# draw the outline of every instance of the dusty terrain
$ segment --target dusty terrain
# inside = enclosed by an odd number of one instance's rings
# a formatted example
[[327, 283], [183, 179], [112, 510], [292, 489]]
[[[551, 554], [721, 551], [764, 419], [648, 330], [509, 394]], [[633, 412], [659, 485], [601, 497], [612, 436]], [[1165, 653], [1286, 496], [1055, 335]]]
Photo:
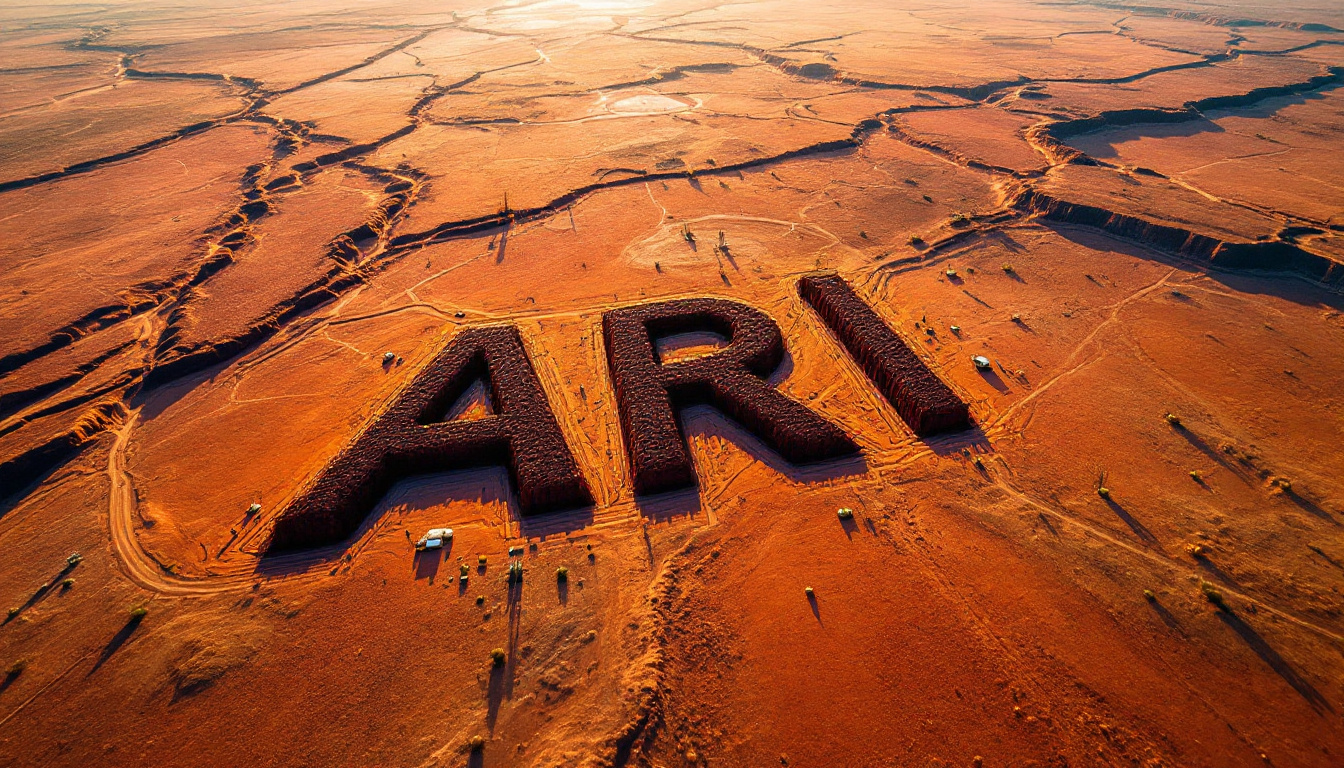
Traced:
[[[1344, 7], [1334, 0], [1185, 2], [573, 0], [471, 5], [451, 2], [129, 3], [0, 5], [0, 608], [0, 766], [1341, 766], [1344, 752]], [[268, 555], [270, 536], [286, 505], [465, 329], [513, 324], [594, 505], [525, 517], [503, 466], [424, 475], [395, 484], [347, 541]], [[699, 486], [637, 497], [603, 341], [603, 313], [673, 299], [728, 299], [760, 310], [782, 329], [786, 352], [770, 383], [846, 433], [860, 454], [796, 467], [721, 412], [701, 404], [680, 413]], [[918, 438], [797, 288], [817, 271], [839, 274], [970, 410], [972, 429]], [[489, 419], [496, 403], [484, 385], [470, 387], [446, 418]], [[664, 340], [667, 361], [715, 353], [716, 337]], [[416, 555], [412, 540], [440, 525], [457, 531], [446, 551]]]

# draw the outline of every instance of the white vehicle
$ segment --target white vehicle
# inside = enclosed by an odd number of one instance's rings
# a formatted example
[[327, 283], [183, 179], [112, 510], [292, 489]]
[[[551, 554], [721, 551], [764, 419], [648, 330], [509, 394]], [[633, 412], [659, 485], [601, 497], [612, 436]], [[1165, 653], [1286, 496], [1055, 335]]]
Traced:
[[975, 367], [980, 370], [990, 370], [992, 367], [991, 362], [988, 358], [981, 356], [975, 356], [971, 358]]
[[454, 531], [450, 528], [436, 528], [428, 530], [416, 543], [416, 550], [422, 550], [439, 549], [448, 541], [452, 539]]

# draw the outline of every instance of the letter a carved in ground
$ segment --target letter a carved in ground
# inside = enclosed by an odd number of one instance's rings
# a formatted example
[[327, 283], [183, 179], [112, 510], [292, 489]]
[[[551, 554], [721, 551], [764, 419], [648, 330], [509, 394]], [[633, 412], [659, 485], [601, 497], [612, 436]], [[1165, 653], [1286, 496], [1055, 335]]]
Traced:
[[[272, 533], [270, 550], [304, 549], [339, 542], [354, 533], [371, 510], [396, 481], [413, 475], [501, 463], [509, 468], [523, 514], [591, 505], [592, 495], [569, 450], [515, 327], [500, 326], [464, 330], [398, 395], [394, 403], [331, 461], [280, 515]], [[472, 421], [444, 421], [448, 410], [477, 379], [486, 380], [496, 414]]]
[[878, 316], [851, 288], [846, 281], [836, 275], [810, 275], [799, 280], [799, 293], [816, 311], [912, 430], [920, 437], [969, 427], [969, 409]]
[[[741, 424], [793, 463], [815, 462], [856, 453], [857, 447], [839, 428], [774, 389], [765, 379], [778, 367], [785, 353], [780, 328], [764, 313], [739, 303], [713, 299], [687, 299], [613, 310], [603, 315], [604, 334], [621, 423], [637, 494], [651, 494], [695, 485], [696, 479], [686, 442], [674, 410], [697, 403], [710, 404]], [[680, 333], [712, 331], [730, 340], [727, 346], [715, 353], [681, 362], [662, 363], [655, 347], [655, 339]]]

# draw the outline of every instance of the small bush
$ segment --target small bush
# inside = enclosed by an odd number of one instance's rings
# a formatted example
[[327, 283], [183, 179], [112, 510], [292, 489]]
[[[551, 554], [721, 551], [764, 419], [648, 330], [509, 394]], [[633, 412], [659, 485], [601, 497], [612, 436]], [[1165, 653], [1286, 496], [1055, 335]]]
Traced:
[[129, 610], [129, 614], [132, 621], [141, 621], [148, 613], [148, 609], [142, 606], [138, 606]]
[[468, 745], [471, 752], [478, 752], [482, 751], [485, 745], [485, 739], [479, 735], [475, 735], [469, 740]]
[[74, 585], [76, 581], [72, 578], [66, 578], [61, 582], [61, 586], [63, 590], [70, 590]]
[[1102, 486], [1097, 489], [1097, 493], [1101, 498], [1109, 500], [1111, 496], [1110, 490], [1106, 487]]
[[8, 678], [12, 679], [17, 677], [25, 671], [27, 667], [27, 661], [21, 659], [13, 662], [7, 670], [6, 674]]
[[497, 667], [502, 666], [505, 664], [507, 658], [506, 653], [503, 649], [497, 648], [492, 650], [490, 656], [491, 656], [492, 664]]
[[1150, 602], [1157, 600], [1155, 594], [1152, 590], [1146, 589], [1143, 592], [1144, 598]]
[[483, 554], [478, 556], [478, 560], [477, 561], [479, 565], [483, 566], [487, 564], [488, 560], [486, 555]]
[[77, 566], [81, 561], [82, 563], [83, 556], [77, 552], [72, 554], [68, 557], [66, 561], [68, 566], [72, 567]]
[[556, 574], [557, 580], [560, 582], [566, 582], [568, 578], [568, 571], [567, 567], [562, 566], [557, 569]]
[[1189, 474], [1192, 480], [1198, 483], [1203, 483], [1203, 476], [1201, 471], [1197, 470], [1192, 470]]
[[477, 596], [475, 601], [478, 606], [484, 605], [486, 600], [485, 596], [481, 595]]
[[1015, 274], [1015, 268], [1010, 264], [1002, 264], [1002, 269], [1005, 273], [1010, 274]]
[[813, 588], [809, 586], [805, 588], [805, 595], [809, 598], [814, 597], [814, 592]]
[[848, 508], [841, 508], [837, 510], [837, 515], [840, 520], [851, 520], [853, 517], [853, 513], [852, 509]]
[[1180, 417], [1172, 413], [1167, 413], [1164, 418], [1170, 426], [1178, 428], [1182, 426], [1182, 423]]

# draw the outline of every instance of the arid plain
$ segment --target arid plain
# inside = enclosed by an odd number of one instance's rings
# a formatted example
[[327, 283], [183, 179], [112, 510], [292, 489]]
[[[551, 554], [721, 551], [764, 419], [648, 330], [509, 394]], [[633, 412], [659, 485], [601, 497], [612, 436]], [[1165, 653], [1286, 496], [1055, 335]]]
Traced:
[[[0, 609], [0, 764], [11, 766], [1341, 766], [1344, 751], [1344, 7], [1330, 0], [1231, 2], [661, 1], [168, 3], [0, 4]], [[527, 516], [504, 466], [471, 468], [399, 481], [346, 541], [277, 555], [266, 546], [286, 506], [461, 333], [513, 325], [594, 504]], [[723, 298], [760, 310], [781, 328], [787, 353], [769, 383], [846, 433], [862, 451], [847, 459], [795, 466], [714, 407], [680, 410], [698, 487], [637, 496], [603, 336], [603, 313], [685, 298]], [[799, 291], [800, 278], [836, 272], [970, 409], [971, 429], [918, 438]], [[448, 416], [465, 422], [497, 418], [488, 386], [471, 386]], [[715, 354], [723, 339], [698, 333], [664, 341], [663, 360]], [[445, 525], [456, 533], [445, 549], [416, 553], [414, 539]]]

